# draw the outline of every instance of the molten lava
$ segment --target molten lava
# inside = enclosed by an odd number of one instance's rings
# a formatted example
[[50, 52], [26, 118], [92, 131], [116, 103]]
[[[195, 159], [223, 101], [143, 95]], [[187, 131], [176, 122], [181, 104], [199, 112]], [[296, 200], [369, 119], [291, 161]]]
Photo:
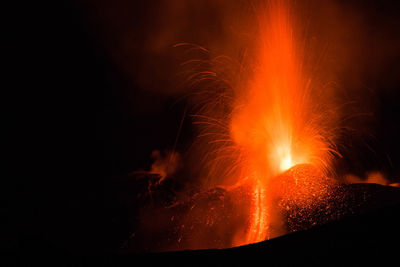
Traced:
[[[198, 156], [194, 165], [200, 165], [199, 180], [205, 181], [202, 189], [191, 195], [190, 188], [179, 195], [175, 202], [151, 207], [144, 211], [142, 227], [144, 233], [167, 235], [156, 249], [161, 250], [223, 248], [258, 242], [312, 225], [315, 221], [310, 214], [330, 205], [328, 201], [336, 187], [334, 182], [327, 178], [331, 158], [335, 152], [332, 112], [326, 113], [327, 104], [314, 96], [313, 91], [319, 90], [316, 75], [310, 70], [315, 68], [304, 63], [304, 59], [312, 56], [306, 48], [307, 38], [301, 35], [303, 30], [296, 21], [288, 1], [268, 1], [266, 5], [256, 9], [257, 32], [253, 49], [240, 65], [239, 81], [230, 81], [219, 77], [218, 68], [212, 69], [215, 64], [225, 65], [225, 58], [220, 57], [210, 60], [191, 60], [185, 63], [200, 66], [211, 66], [211, 69], [200, 69], [187, 79], [198, 88], [196, 105], [201, 107], [193, 117], [202, 130], [200, 136], [206, 141], [199, 146], [204, 150], [204, 157]], [[169, 181], [167, 177], [170, 161], [158, 160], [152, 167], [152, 173], [160, 174], [160, 181], [154, 184], [155, 191]], [[147, 235], [136, 236], [138, 247], [151, 240]], [[152, 191], [148, 194], [152, 202], [157, 194]], [[206, 49], [193, 47], [203, 53], [208, 53]], [[167, 223], [161, 226], [157, 223], [159, 219]], [[198, 158], [206, 158], [201, 164]]]
[[[231, 124], [231, 136], [235, 143], [246, 156], [246, 160], [242, 164], [247, 173], [245, 177], [251, 177], [253, 181], [253, 195], [252, 220], [247, 239], [248, 243], [258, 242], [277, 235], [282, 231], [279, 226], [281, 218], [273, 205], [273, 196], [279, 186], [273, 185], [281, 182], [279, 174], [298, 164], [313, 164], [321, 173], [329, 167], [329, 158], [333, 151], [332, 138], [333, 134], [325, 126], [324, 120], [330, 120], [321, 113], [316, 115], [317, 105], [311, 100], [312, 78], [302, 62], [305, 55], [301, 40], [296, 40], [297, 34], [290, 8], [287, 1], [276, 1], [270, 3], [258, 13], [259, 38], [256, 51], [257, 58], [252, 65], [252, 76], [238, 94], [237, 105], [233, 114]], [[301, 194], [310, 195], [313, 191], [303, 190]], [[286, 194], [286, 198], [299, 197], [297, 195]], [[305, 178], [312, 177], [306, 174]], [[304, 196], [301, 200], [308, 198]]]

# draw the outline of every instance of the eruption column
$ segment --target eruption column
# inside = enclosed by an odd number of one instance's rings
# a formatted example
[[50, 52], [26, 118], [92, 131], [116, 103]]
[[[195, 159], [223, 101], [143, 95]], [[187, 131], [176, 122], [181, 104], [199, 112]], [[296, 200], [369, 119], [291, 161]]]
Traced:
[[272, 191], [271, 182], [281, 173], [297, 164], [310, 163], [323, 171], [327, 166], [331, 150], [331, 143], [327, 137], [327, 129], [323, 128], [320, 122], [327, 119], [320, 114], [315, 114], [314, 103], [310, 100], [311, 79], [302, 63], [304, 50], [303, 43], [296, 40], [296, 33], [288, 2], [284, 1], [270, 2], [258, 12], [258, 35], [256, 52], [254, 58], [248, 64], [252, 73], [245, 86], [238, 94], [238, 104], [233, 114], [231, 124], [231, 136], [235, 143], [246, 157], [243, 168], [247, 172], [246, 176], [253, 178], [253, 203], [248, 238], [248, 243], [258, 242], [274, 236], [282, 234], [280, 215], [272, 203]]

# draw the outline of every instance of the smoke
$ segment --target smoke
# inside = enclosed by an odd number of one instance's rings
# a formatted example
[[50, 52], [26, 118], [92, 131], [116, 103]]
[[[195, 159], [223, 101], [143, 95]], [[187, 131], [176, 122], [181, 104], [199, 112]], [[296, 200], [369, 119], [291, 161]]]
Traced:
[[157, 174], [161, 177], [159, 182], [163, 181], [165, 179], [174, 175], [177, 170], [181, 167], [181, 158], [178, 152], [172, 151], [168, 151], [168, 150], [163, 153], [162, 153], [158, 150], [154, 150], [151, 155], [151, 157], [154, 161], [149, 172], [151, 174]]
[[[188, 76], [188, 69], [180, 65], [184, 62], [194, 59], [192, 54], [173, 46], [183, 42], [202, 46], [215, 56], [223, 55], [239, 62], [255, 48], [252, 42], [256, 34], [254, 8], [267, 1], [262, 0], [246, 1], [213, 0], [193, 1], [178, 0], [134, 1], [121, 0], [115, 1], [88, 1], [84, 4], [89, 32], [96, 37], [103, 50], [120, 74], [131, 83], [132, 87], [123, 89], [116, 85], [121, 106], [125, 106], [125, 111], [138, 116], [148, 113], [163, 112], [166, 108], [168, 100], [179, 101], [189, 94], [193, 95], [194, 89], [185, 82]], [[335, 102], [336, 109], [328, 108], [333, 115], [341, 118], [337, 121], [338, 143], [338, 150], [349, 162], [345, 163], [338, 157], [336, 169], [339, 174], [350, 173], [356, 169], [356, 163], [362, 156], [359, 151], [365, 151], [375, 137], [379, 123], [375, 117], [382, 105], [379, 95], [396, 87], [400, 40], [398, 16], [391, 16], [397, 12], [389, 3], [378, 1], [345, 1], [333, 0], [323, 1], [312, 0], [290, 3], [296, 6], [296, 12], [299, 16], [309, 47], [314, 54], [312, 58], [304, 58], [305, 62], [310, 60], [324, 62], [311, 71], [322, 80], [321, 89], [314, 92], [321, 103]], [[385, 162], [381, 164], [398, 166], [398, 152], [393, 148], [393, 163]], [[378, 157], [387, 158], [383, 151]], [[368, 165], [367, 161], [359, 165]], [[374, 166], [377, 170], [382, 166]], [[388, 98], [393, 93], [388, 92]]]
[[[374, 18], [374, 8], [357, 2], [337, 1], [287, 1], [296, 16], [293, 33], [302, 51], [295, 68], [276, 67], [281, 59], [297, 50], [277, 48], [281, 53], [262, 54], [258, 43], [269, 43], [272, 33], [257, 27], [257, 7], [272, 1], [219, 0], [187, 1], [183, 0], [130, 1], [86, 1], [88, 28], [101, 44], [104, 54], [128, 86], [124, 87], [115, 82], [113, 89], [125, 113], [146, 119], [145, 115], [170, 112], [168, 101], [188, 101], [191, 108], [189, 118], [193, 121], [194, 140], [189, 140], [187, 151], [180, 150], [178, 134], [174, 146], [181, 152], [154, 150], [151, 155], [153, 162], [148, 173], [160, 175], [159, 182], [177, 175], [183, 167], [188, 184], [200, 183], [206, 189], [235, 184], [242, 178], [258, 180], [267, 175], [272, 176], [296, 164], [304, 163], [304, 158], [316, 159], [343, 176], [346, 183], [373, 183], [389, 185], [390, 181], [381, 171], [368, 172], [364, 175], [352, 174], [358, 158], [362, 157], [359, 147], [367, 147], [374, 130], [374, 115], [380, 104], [376, 95], [383, 89], [379, 87], [381, 77], [385, 77], [383, 84], [395, 79], [396, 71], [382, 71], [392, 64], [392, 60], [399, 57], [399, 36], [394, 29], [398, 22]], [[263, 189], [268, 187], [266, 182], [253, 184], [253, 193], [247, 206], [241, 201], [233, 202], [243, 214], [251, 213], [252, 227], [256, 233], [245, 242], [259, 241], [269, 236], [257, 229], [266, 228], [267, 222], [281, 234], [281, 219], [272, 207], [264, 208], [268, 193]], [[269, 94], [262, 90], [266, 81], [272, 83], [268, 76], [290, 70], [301, 77], [278, 92]], [[292, 109], [280, 109], [290, 101], [295, 104], [309, 92], [312, 108], [305, 104]], [[200, 218], [209, 211], [206, 207], [182, 217], [189, 222], [194, 214]], [[308, 89], [311, 83], [311, 89], [301, 95], [291, 92], [293, 85]], [[287, 121], [298, 123], [290, 130], [276, 118], [277, 114]], [[279, 169], [270, 172], [265, 159], [266, 154]], [[284, 140], [283, 144], [265, 146], [265, 135], [274, 142]], [[316, 186], [303, 188], [309, 190], [301, 197], [315, 195], [314, 188], [325, 188]], [[294, 140], [292, 150], [292, 137], [284, 134], [296, 130], [300, 141]], [[249, 92], [252, 83], [260, 85], [259, 92]], [[252, 106], [249, 112], [237, 112], [248, 104]], [[364, 173], [370, 160], [359, 163]], [[228, 234], [235, 235], [230, 227], [222, 227]], [[167, 125], [156, 134], [160, 134], [174, 126]], [[299, 114], [306, 115], [305, 123], [300, 123]], [[285, 84], [285, 78], [296, 76], [285, 74], [280, 83]], [[321, 153], [309, 152], [310, 145]], [[154, 147], [172, 147], [167, 144], [158, 144]], [[148, 220], [159, 225], [152, 215]], [[331, 151], [337, 152], [334, 161]], [[277, 19], [285, 25], [286, 19]], [[286, 27], [288, 36], [293, 36]], [[235, 119], [235, 128], [230, 127]], [[199, 230], [199, 239], [204, 233]], [[270, 61], [278, 55], [276, 62]], [[215, 218], [221, 218], [216, 211]], [[237, 144], [245, 148], [239, 150]], [[298, 193], [297, 186], [293, 192]]]
[[[172, 95], [183, 94], [186, 89], [175, 85], [180, 82], [175, 80], [176, 75], [179, 71], [179, 65], [182, 61], [182, 54], [172, 47], [177, 43], [186, 42], [201, 45], [217, 53], [229, 53], [229, 46], [236, 48], [237, 44], [234, 40], [237, 28], [235, 24], [243, 23], [243, 17], [239, 13], [243, 9], [244, 1], [234, 1], [224, 0], [214, 1], [210, 0], [196, 1], [175, 0], [135, 1], [117, 0], [119, 1], [87, 1], [85, 7], [88, 14], [88, 24], [108, 55], [118, 69], [122, 73], [142, 90], [149, 92], [155, 92], [161, 95]], [[234, 19], [239, 17], [239, 21]]]
[[344, 181], [347, 183], [371, 183], [383, 185], [388, 185], [391, 183], [390, 182], [384, 174], [378, 171], [374, 171], [372, 172], [367, 172], [365, 176], [366, 177], [359, 177], [351, 174], [347, 174], [344, 178]]
[[[250, 55], [255, 56], [253, 42], [257, 33], [254, 8], [269, 1], [262, 0], [246, 1], [214, 0], [192, 1], [179, 0], [133, 1], [122, 0], [114, 1], [96, 1], [88, 0], [82, 4], [86, 13], [89, 32], [96, 37], [103, 50], [120, 74], [131, 83], [132, 87], [126, 88], [115, 87], [121, 105], [125, 106], [125, 111], [138, 117], [148, 113], [165, 112], [168, 101], [181, 101], [199, 92], [185, 81], [191, 73], [182, 63], [198, 58], [188, 51], [174, 46], [179, 43], [189, 43], [201, 46], [210, 52], [207, 60], [223, 55], [232, 60], [224, 65], [231, 67], [233, 61], [241, 62]], [[364, 159], [362, 153], [369, 150], [377, 151], [377, 147], [369, 148], [376, 135], [379, 124], [375, 116], [382, 104], [377, 96], [383, 91], [395, 89], [396, 77], [396, 59], [400, 57], [399, 38], [400, 21], [393, 16], [386, 17], [378, 14], [388, 14], [391, 8], [390, 4], [377, 1], [346, 1], [332, 0], [324, 1], [311, 0], [291, 3], [296, 6], [296, 13], [300, 18], [302, 33], [306, 37], [309, 49], [314, 55], [301, 60], [319, 62], [312, 71], [319, 81], [312, 81], [320, 85], [320, 90], [314, 90], [312, 97], [322, 103], [335, 103], [326, 108], [336, 119], [336, 127], [337, 149], [343, 157], [337, 157], [332, 163], [338, 175], [355, 172], [360, 176], [360, 166], [366, 166], [375, 159]], [[208, 151], [201, 151], [204, 146], [210, 146], [210, 140], [197, 141], [197, 145], [184, 160], [192, 162], [188, 168], [195, 170], [205, 164], [196, 164]], [[244, 73], [229, 70], [227, 80], [235, 84], [239, 78], [231, 74], [244, 75]], [[385, 162], [380, 165], [398, 166], [398, 157], [391, 157], [393, 162]], [[212, 169], [224, 169], [224, 165], [211, 160]], [[379, 150], [377, 157], [386, 158], [386, 154]], [[197, 135], [203, 135], [204, 131], [196, 129]], [[199, 169], [192, 172], [204, 176]], [[221, 148], [216, 143], [213, 152]], [[373, 166], [376, 170], [382, 166]], [[202, 101], [195, 100], [198, 105]]]

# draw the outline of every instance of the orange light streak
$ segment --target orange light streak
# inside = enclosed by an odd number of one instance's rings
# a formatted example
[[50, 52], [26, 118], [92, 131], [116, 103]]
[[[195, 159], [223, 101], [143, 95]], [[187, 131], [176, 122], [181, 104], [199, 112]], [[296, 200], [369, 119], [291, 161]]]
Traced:
[[243, 169], [248, 170], [247, 176], [254, 177], [254, 185], [252, 215], [247, 238], [248, 244], [263, 240], [282, 230], [271, 227], [279, 225], [276, 221], [281, 219], [273, 206], [272, 200], [271, 181], [281, 173], [296, 165], [307, 163], [312, 164], [322, 170], [326, 168], [331, 151], [331, 144], [326, 137], [326, 131], [317, 120], [324, 117], [314, 113], [313, 106], [310, 97], [311, 79], [302, 63], [304, 56], [304, 48], [296, 38], [296, 30], [290, 13], [289, 2], [283, 1], [274, 1], [259, 10], [258, 19], [259, 33], [256, 64], [250, 64], [252, 75], [239, 95], [237, 100], [238, 104], [233, 114], [231, 124], [231, 136], [235, 143], [247, 157]]

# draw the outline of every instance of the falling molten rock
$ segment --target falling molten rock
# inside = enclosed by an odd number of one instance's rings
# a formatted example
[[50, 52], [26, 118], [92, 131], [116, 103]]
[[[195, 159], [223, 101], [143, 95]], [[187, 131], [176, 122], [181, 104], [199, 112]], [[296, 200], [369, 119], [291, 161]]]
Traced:
[[[237, 241], [246, 236], [250, 225], [252, 200], [252, 189], [251, 184], [245, 182], [233, 187], [218, 187], [207, 189], [194, 188], [178, 193], [180, 187], [170, 177], [159, 182], [159, 177], [152, 175], [140, 175], [136, 174], [133, 180], [131, 176], [121, 182], [116, 196], [125, 196], [120, 203], [134, 203], [121, 214], [129, 214], [129, 221], [132, 226], [131, 230], [125, 234], [124, 241], [120, 243], [120, 249], [128, 251], [141, 252], [154, 252], [192, 249], [225, 248], [240, 245]], [[315, 226], [328, 223], [400, 203], [400, 188], [370, 184], [344, 184], [328, 177], [311, 164], [300, 164], [271, 179], [267, 193], [271, 194], [273, 210], [269, 212], [278, 213], [279, 223], [271, 222], [269, 230], [275, 230], [275, 234], [270, 234], [269, 239], [287, 233], [306, 230]], [[128, 191], [124, 194], [121, 193], [132, 188], [136, 188], [136, 192]], [[283, 228], [278, 230], [270, 228], [277, 227]], [[122, 226], [126, 219], [121, 220]]]
[[281, 211], [281, 217], [286, 223], [287, 232], [292, 232], [309, 228], [315, 225], [324, 223], [320, 221], [330, 221], [330, 211], [334, 205], [334, 197], [336, 192], [340, 186], [336, 180], [327, 177], [313, 165], [307, 164], [300, 164], [293, 167], [282, 174], [274, 178], [271, 185], [274, 196], [275, 206]]
[[327, 177], [320, 171], [317, 168], [310, 164], [300, 164], [291, 168], [282, 174], [273, 179], [272, 186], [277, 195], [281, 200], [282, 204], [285, 204], [293, 206], [303, 206], [311, 208], [311, 206], [318, 202], [324, 201], [329, 194], [338, 184], [336, 181]]
[[140, 200], [143, 202], [142, 207], [138, 212], [137, 225], [130, 237], [122, 244], [121, 249], [138, 252], [150, 252], [171, 251], [193, 249], [226, 248], [234, 245], [236, 239], [246, 234], [246, 225], [249, 217], [248, 208], [251, 204], [251, 193], [249, 185], [245, 184], [232, 188], [213, 187], [209, 189], [191, 188], [180, 193], [173, 197], [164, 191], [172, 192], [171, 185], [166, 183], [172, 179], [164, 179], [159, 183], [150, 181], [155, 176], [145, 175], [136, 180], [144, 184], [136, 201]]
[[311, 164], [301, 164], [293, 167], [287, 171], [273, 179], [271, 185], [274, 196], [275, 205], [280, 211], [282, 219], [286, 227], [286, 232], [292, 232], [309, 229], [314, 226], [324, 224], [357, 214], [371, 211], [395, 203], [399, 203], [399, 189], [393, 187], [383, 186], [376, 184], [344, 184], [328, 177]]

